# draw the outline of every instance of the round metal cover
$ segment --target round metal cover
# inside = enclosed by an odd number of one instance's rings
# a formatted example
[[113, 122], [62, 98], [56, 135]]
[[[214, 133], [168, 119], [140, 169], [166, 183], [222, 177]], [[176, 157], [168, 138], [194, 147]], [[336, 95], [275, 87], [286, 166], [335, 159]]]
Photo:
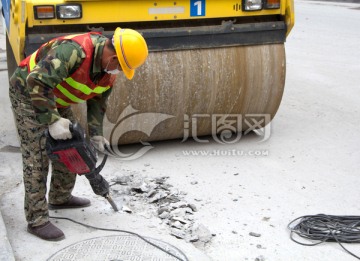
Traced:
[[151, 238], [145, 238], [154, 244], [155, 244], [165, 250], [178, 257], [178, 259], [170, 255], [151, 245], [138, 237], [129, 235], [115, 235], [113, 236], [109, 236], [93, 238], [78, 242], [60, 250], [51, 256], [48, 260], [51, 261], [78, 261], [82, 260], [91, 261], [97, 261], [101, 260], [108, 261], [125, 261], [129, 260], [134, 261], [140, 261], [153, 260], [160, 261], [187, 260], [186, 256], [177, 248], [165, 242]]

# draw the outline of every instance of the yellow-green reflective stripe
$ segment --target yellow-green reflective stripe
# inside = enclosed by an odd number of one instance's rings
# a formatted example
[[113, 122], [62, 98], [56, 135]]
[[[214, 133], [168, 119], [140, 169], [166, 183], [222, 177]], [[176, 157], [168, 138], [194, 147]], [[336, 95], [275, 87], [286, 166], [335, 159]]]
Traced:
[[55, 101], [57, 103], [63, 106], [69, 106], [71, 105], [60, 98], [56, 98]]
[[74, 95], [72, 94], [62, 86], [59, 83], [56, 87], [61, 93], [72, 101], [76, 103], [81, 103], [85, 102], [84, 100], [80, 99]]
[[95, 88], [92, 90], [93, 93], [100, 94], [104, 92], [110, 88], [110, 86], [103, 87], [99, 86]]
[[69, 77], [64, 80], [70, 85], [70, 86], [77, 90], [78, 90], [87, 95], [94, 93], [99, 94], [104, 92], [110, 88], [110, 86], [103, 87], [99, 86], [93, 89], [89, 88], [87, 85], [80, 83], [74, 80], [73, 78]]
[[32, 70], [35, 66], [36, 64], [35, 60], [38, 50], [36, 51], [31, 55], [29, 63], [30, 70]]

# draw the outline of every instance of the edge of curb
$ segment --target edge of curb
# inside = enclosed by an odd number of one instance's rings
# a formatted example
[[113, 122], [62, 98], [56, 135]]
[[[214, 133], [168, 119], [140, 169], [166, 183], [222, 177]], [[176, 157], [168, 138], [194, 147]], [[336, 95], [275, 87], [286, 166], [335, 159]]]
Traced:
[[15, 261], [14, 253], [8, 238], [7, 233], [6, 227], [3, 219], [1, 211], [0, 212], [0, 261]]

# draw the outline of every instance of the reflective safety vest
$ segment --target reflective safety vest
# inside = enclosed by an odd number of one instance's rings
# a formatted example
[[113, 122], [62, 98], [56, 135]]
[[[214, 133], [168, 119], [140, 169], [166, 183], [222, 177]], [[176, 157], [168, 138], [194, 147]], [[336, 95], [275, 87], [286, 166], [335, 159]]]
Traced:
[[[78, 43], [82, 48], [86, 55], [85, 59], [78, 69], [69, 77], [55, 87], [53, 91], [55, 97], [56, 107], [66, 107], [72, 104], [82, 103], [91, 98], [108, 90], [112, 85], [116, 77], [115, 75], [105, 74], [96, 85], [90, 78], [90, 71], [92, 67], [94, 48], [90, 35], [95, 33], [84, 33], [86, 34], [71, 35], [57, 38], [50, 41], [50, 43], [56, 40], [70, 39], [71, 40]], [[38, 53], [44, 45], [21, 62], [19, 66], [27, 66], [29, 73], [34, 68], [38, 60]]]

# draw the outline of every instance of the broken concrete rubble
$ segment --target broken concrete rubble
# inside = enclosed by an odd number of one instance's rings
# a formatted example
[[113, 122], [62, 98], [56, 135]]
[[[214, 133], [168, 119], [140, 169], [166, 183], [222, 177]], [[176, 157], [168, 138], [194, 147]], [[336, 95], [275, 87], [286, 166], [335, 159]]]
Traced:
[[[162, 224], [166, 224], [169, 228], [169, 233], [179, 239], [182, 239], [192, 243], [197, 247], [202, 248], [207, 244], [211, 242], [213, 235], [204, 225], [196, 221], [193, 213], [199, 211], [195, 204], [186, 202], [184, 198], [185, 192], [180, 191], [167, 182], [168, 177], [164, 176], [150, 179], [138, 174], [123, 176], [118, 176], [113, 179], [111, 187], [113, 198], [123, 202], [123, 211], [128, 213], [137, 214], [152, 213], [162, 220]], [[126, 206], [131, 205], [131, 209]]]

